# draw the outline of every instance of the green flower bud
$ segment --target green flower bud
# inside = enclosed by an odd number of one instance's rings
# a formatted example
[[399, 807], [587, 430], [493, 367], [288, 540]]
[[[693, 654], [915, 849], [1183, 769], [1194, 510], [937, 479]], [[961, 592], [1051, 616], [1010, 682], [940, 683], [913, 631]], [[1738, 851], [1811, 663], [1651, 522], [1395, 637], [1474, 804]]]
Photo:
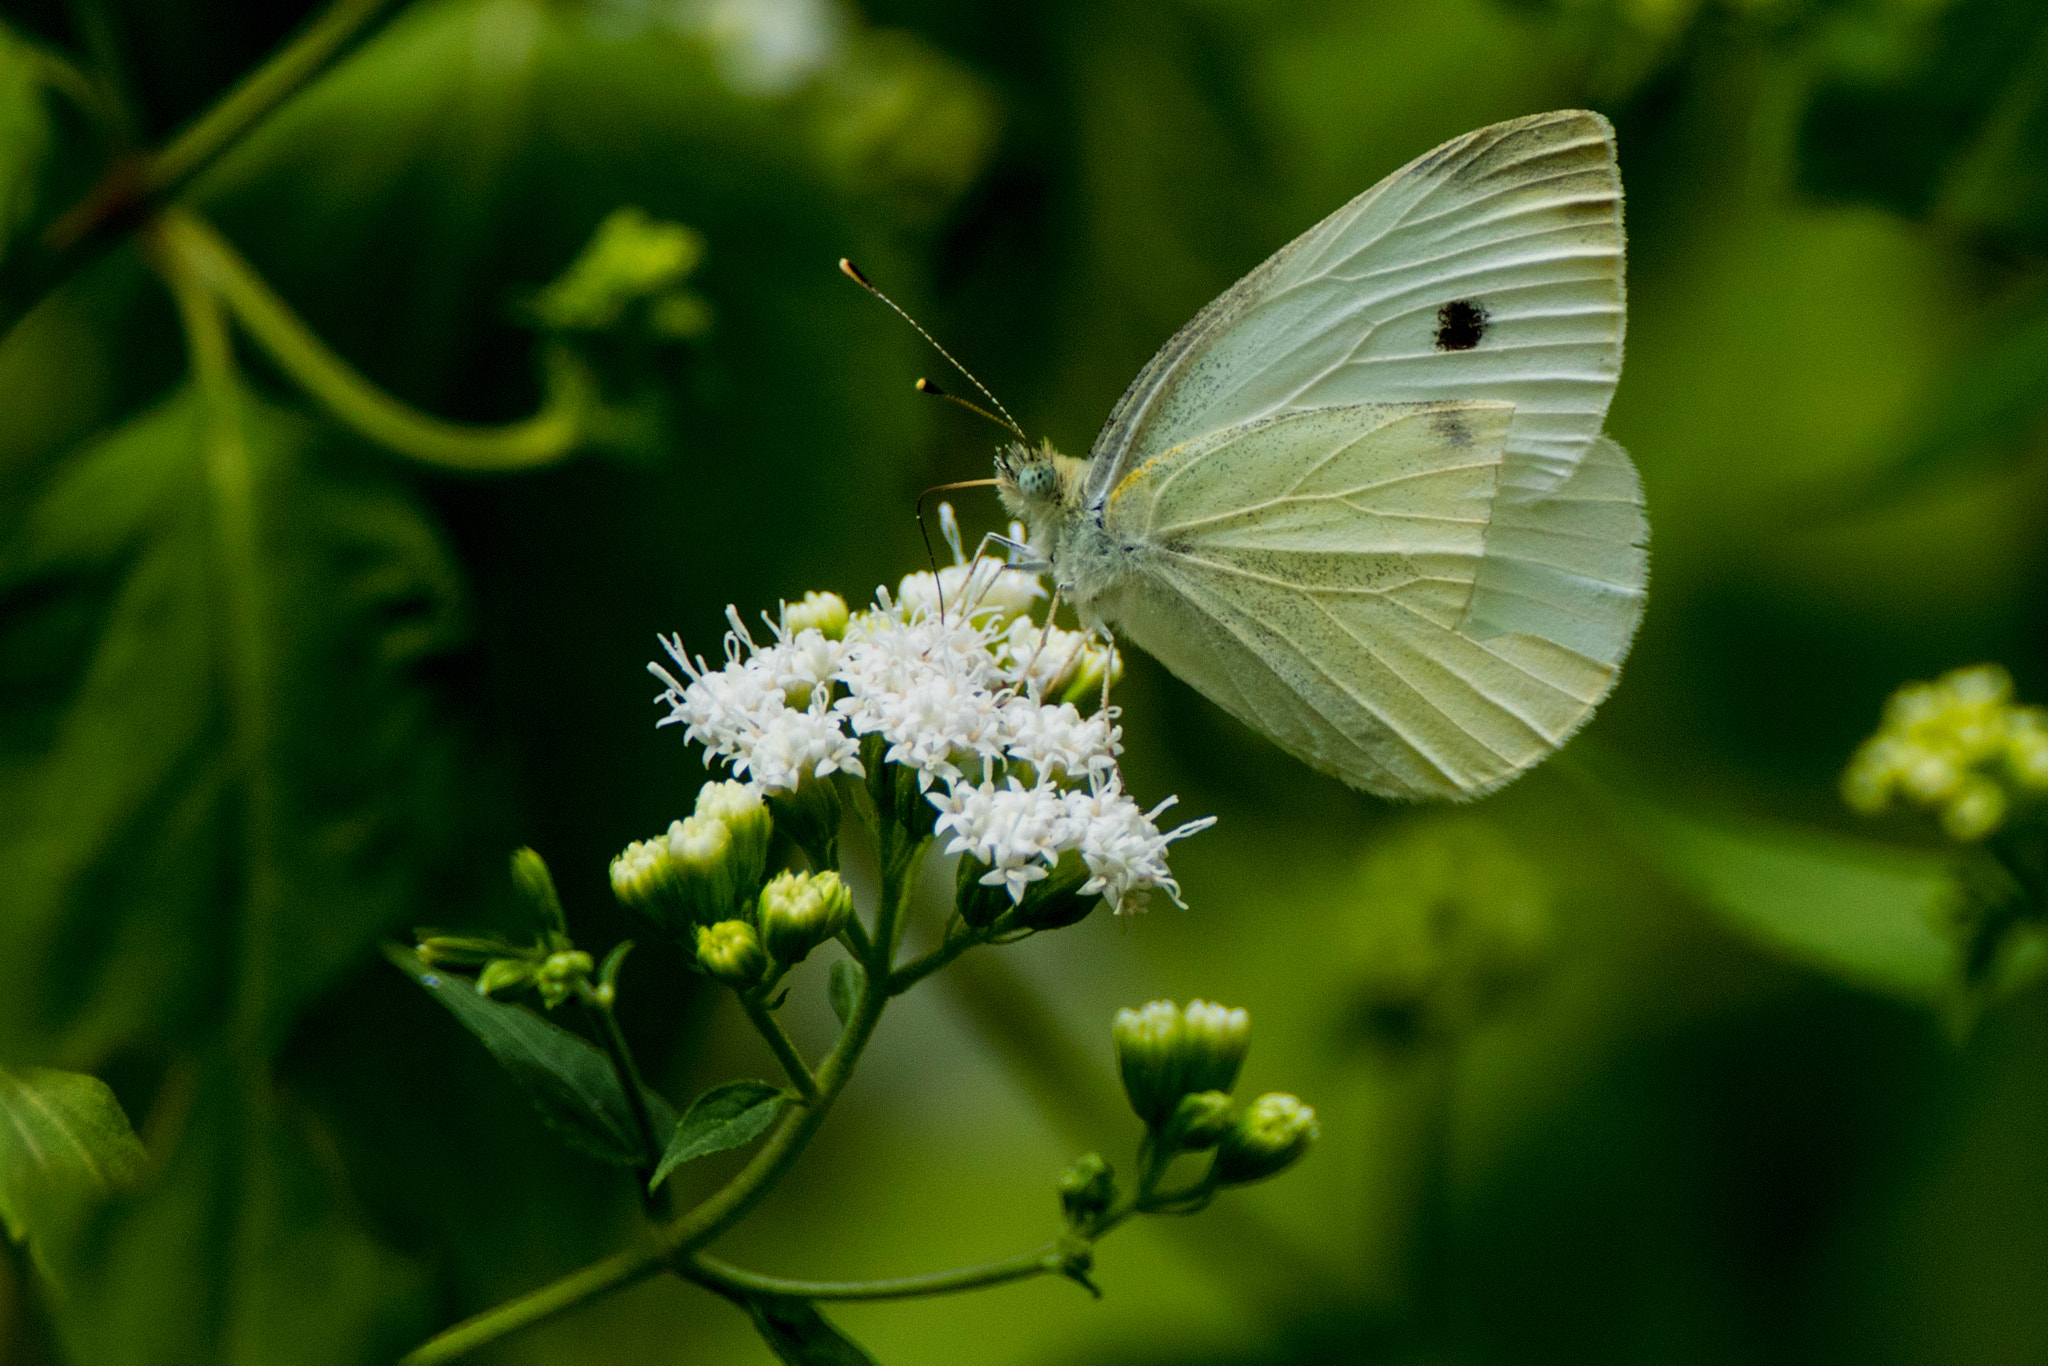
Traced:
[[1213, 1171], [1219, 1185], [1243, 1184], [1275, 1175], [1302, 1157], [1320, 1133], [1314, 1111], [1291, 1095], [1268, 1092], [1250, 1103], [1236, 1122], [1221, 1138]]
[[495, 939], [441, 935], [425, 929], [415, 931], [418, 941], [416, 951], [422, 963], [430, 967], [439, 966], [466, 968], [479, 968], [501, 958], [525, 956], [526, 951]]
[[1069, 1226], [1078, 1230], [1085, 1229], [1115, 1202], [1116, 1187], [1113, 1169], [1098, 1153], [1089, 1153], [1075, 1161], [1059, 1179], [1059, 1196]]
[[767, 956], [752, 925], [742, 920], [727, 920], [707, 927], [701, 926], [696, 929], [697, 962], [710, 976], [737, 989], [751, 987], [760, 981], [767, 968]]
[[533, 979], [545, 1006], [551, 1010], [576, 991], [576, 984], [587, 979], [595, 966], [589, 954], [574, 950], [553, 953], [534, 969]]
[[729, 854], [732, 882], [737, 896], [741, 901], [752, 900], [764, 874], [773, 827], [772, 817], [758, 789], [744, 782], [725, 781], [705, 784], [696, 795], [695, 813], [698, 817], [717, 820], [725, 826], [731, 839]]
[[2005, 791], [1997, 782], [1982, 776], [1972, 776], [1962, 784], [1940, 813], [1941, 824], [1948, 835], [1959, 842], [1974, 842], [1992, 833], [2003, 823], [2009, 805]]
[[1136, 1011], [1124, 1009], [1117, 1012], [1112, 1029], [1121, 1076], [1132, 1108], [1149, 1128], [1156, 1129], [1168, 1120], [1185, 1091], [1180, 1084], [1182, 1014], [1171, 1001], [1155, 1001]]
[[1250, 1043], [1248, 1012], [1198, 1000], [1190, 1003], [1183, 1014], [1181, 1092], [1229, 1091], [1236, 1081]]
[[[620, 901], [645, 915], [671, 933], [680, 936], [691, 925], [707, 925], [733, 917], [739, 898], [735, 874], [741, 871], [731, 828], [716, 816], [694, 815], [673, 823], [665, 836], [629, 845], [611, 864], [611, 882]], [[760, 867], [756, 863], [753, 876], [757, 881]]]
[[771, 959], [779, 967], [791, 966], [803, 960], [812, 949], [837, 935], [853, 912], [850, 893], [836, 872], [813, 873], [784, 872], [769, 880], [759, 899], [758, 920], [761, 938]]
[[1235, 1125], [1234, 1108], [1229, 1096], [1223, 1091], [1211, 1090], [1184, 1095], [1161, 1131], [1161, 1144], [1170, 1151], [1202, 1151], [1216, 1146]]
[[533, 984], [539, 965], [529, 960], [518, 958], [506, 958], [493, 961], [485, 966], [476, 981], [477, 992], [485, 996], [493, 996], [522, 990]]
[[702, 259], [704, 239], [690, 227], [654, 219], [638, 207], [620, 207], [600, 223], [583, 250], [559, 278], [540, 291], [530, 304], [535, 317], [544, 327], [566, 331], [594, 331], [615, 326], [633, 302], [672, 294]]
[[835, 593], [808, 591], [800, 603], [784, 603], [782, 610], [782, 624], [785, 630], [793, 635], [807, 629], [815, 629], [829, 639], [840, 639], [844, 637], [849, 618], [849, 610], [846, 601]]
[[515, 890], [540, 919], [543, 929], [543, 946], [550, 950], [565, 950], [572, 947], [567, 931], [566, 920], [550, 873], [542, 857], [530, 848], [521, 848], [511, 856], [511, 875]]

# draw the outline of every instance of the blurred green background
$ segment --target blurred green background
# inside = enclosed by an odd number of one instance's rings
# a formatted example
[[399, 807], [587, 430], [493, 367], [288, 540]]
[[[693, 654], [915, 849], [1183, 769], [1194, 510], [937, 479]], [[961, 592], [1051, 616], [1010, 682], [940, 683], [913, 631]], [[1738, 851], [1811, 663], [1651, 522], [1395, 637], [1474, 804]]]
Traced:
[[[306, 21], [297, 0], [7, 0], [0, 68], [0, 479], [0, 1062], [88, 1070], [108, 1080], [161, 1168], [154, 1185], [97, 1214], [81, 1267], [53, 1294], [19, 1245], [0, 1264], [0, 1362], [369, 1362], [615, 1248], [638, 1215], [629, 1177], [561, 1149], [478, 1046], [374, 951], [414, 925], [507, 925], [506, 850], [530, 842], [551, 861], [583, 943], [640, 935], [622, 1010], [653, 1076], [673, 1100], [770, 1065], [743, 1023], [611, 902], [607, 859], [684, 812], [702, 771], [649, 705], [656, 631], [714, 651], [723, 613], [831, 587], [855, 599], [923, 563], [910, 504], [927, 484], [986, 475], [995, 430], [909, 389], [942, 363], [832, 267], [850, 255], [977, 370], [1030, 430], [1080, 454], [1126, 381], [1182, 320], [1277, 246], [1411, 156], [1487, 121], [1582, 104], [1614, 119], [1628, 197], [1630, 345], [1609, 427], [1641, 467], [1653, 526], [1651, 607], [1617, 693], [1564, 756], [1459, 813], [1381, 805], [1307, 772], [1139, 657], [1121, 691], [1134, 793], [1222, 821], [1174, 855], [1190, 908], [1083, 924], [947, 971], [891, 1015], [855, 1086], [800, 1169], [720, 1252], [787, 1277], [891, 1276], [1013, 1255], [1056, 1231], [1055, 1175], [1080, 1151], [1129, 1157], [1106, 1025], [1117, 1006], [1203, 995], [1252, 1011], [1248, 1088], [1294, 1090], [1320, 1110], [1324, 1141], [1299, 1170], [1187, 1220], [1145, 1220], [1101, 1247], [1102, 1303], [1051, 1279], [937, 1301], [846, 1307], [833, 1316], [884, 1363], [2048, 1362], [2048, 994], [1964, 989], [1920, 885], [1932, 840], [1911, 821], [1857, 830], [1834, 780], [1895, 684], [1988, 658], [2047, 701], [2048, 8], [2021, 0], [1132, 0], [1024, 5], [885, 0], [418, 0], [391, 13], [183, 191], [342, 356], [421, 410], [476, 423], [517, 420], [542, 401], [529, 301], [621, 204], [701, 233], [702, 336], [591, 341], [599, 376], [645, 420], [631, 446], [504, 477], [437, 473], [350, 437], [253, 351], [267, 686], [238, 693], [177, 315], [130, 240], [46, 286], [38, 245], [122, 144], [160, 144]], [[743, 1316], [687, 1285], [655, 1282], [503, 1343], [480, 1361], [767, 1362]], [[93, 133], [36, 54], [62, 52], [118, 98], [126, 133]], [[813, 1047], [830, 1037], [816, 964], [789, 1009]], [[253, 783], [277, 819], [259, 858], [247, 832]], [[992, 497], [955, 495], [971, 535], [998, 525]], [[252, 724], [277, 768], [251, 775], [234, 758]], [[1895, 842], [1900, 863], [1833, 838]]]

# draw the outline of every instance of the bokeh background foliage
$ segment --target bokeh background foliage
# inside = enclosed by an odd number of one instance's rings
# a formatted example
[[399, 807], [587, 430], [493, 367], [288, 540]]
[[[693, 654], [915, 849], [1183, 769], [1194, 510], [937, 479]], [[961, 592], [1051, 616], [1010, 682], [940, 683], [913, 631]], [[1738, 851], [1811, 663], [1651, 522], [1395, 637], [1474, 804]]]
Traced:
[[[1104, 1248], [1101, 1305], [1056, 1282], [834, 1315], [884, 1362], [2042, 1361], [2048, 1337], [2048, 1001], [2022, 970], [1965, 983], [1942, 918], [1952, 870], [1926, 827], [1852, 823], [1834, 777], [1896, 682], [1994, 658], [2044, 701], [2043, 423], [2048, 381], [2048, 12], [2019, 0], [1120, 0], [1027, 6], [809, 0], [422, 0], [391, 15], [183, 191], [345, 359], [410, 404], [459, 421], [514, 421], [544, 399], [532, 299], [621, 204], [701, 233], [710, 330], [684, 344], [586, 343], [607, 393], [638, 415], [630, 441], [528, 474], [457, 478], [364, 444], [245, 347], [254, 545], [224, 544], [176, 313], [131, 242], [51, 276], [43, 242], [120, 146], [159, 144], [307, 19], [304, 5], [203, 0], [9, 1], [0, 51], [0, 924], [0, 1103], [41, 1085], [102, 1123], [118, 1102], [143, 1144], [65, 1209], [36, 1203], [21, 1145], [0, 1144], [4, 1362], [365, 1362], [610, 1249], [637, 1214], [627, 1178], [558, 1146], [482, 1052], [375, 952], [411, 924], [504, 924], [504, 850], [531, 842], [553, 863], [581, 939], [601, 947], [633, 931], [605, 888], [607, 857], [681, 813], [696, 781], [676, 736], [653, 734], [643, 665], [658, 629], [712, 645], [723, 605], [867, 587], [916, 565], [915, 491], [984, 473], [992, 431], [908, 393], [935, 361], [830, 267], [850, 254], [973, 363], [1031, 428], [1079, 452], [1127, 378], [1186, 315], [1291, 235], [1419, 150], [1491, 119], [1585, 103], [1615, 118], [1628, 190], [1632, 332], [1611, 429], [1642, 467], [1655, 531], [1652, 610], [1616, 697], [1564, 757], [1457, 816], [1380, 807], [1299, 769], [1140, 658], [1123, 688], [1133, 788], [1224, 819], [1176, 854], [1191, 909], [1084, 925], [955, 973], [904, 1009], [799, 1175], [724, 1247], [788, 1276], [890, 1275], [1005, 1255], [1046, 1236], [1060, 1166], [1123, 1135], [1104, 1028], [1115, 1006], [1199, 994], [1252, 1008], [1251, 1085], [1292, 1084], [1324, 1113], [1324, 1143], [1294, 1177]], [[502, 1345], [501, 1362], [766, 1360], [743, 1319], [688, 1287], [655, 1283]], [[663, 949], [645, 943], [626, 972], [623, 1015], [672, 1098], [764, 1062]], [[827, 1029], [822, 983], [798, 984], [793, 1027]]]

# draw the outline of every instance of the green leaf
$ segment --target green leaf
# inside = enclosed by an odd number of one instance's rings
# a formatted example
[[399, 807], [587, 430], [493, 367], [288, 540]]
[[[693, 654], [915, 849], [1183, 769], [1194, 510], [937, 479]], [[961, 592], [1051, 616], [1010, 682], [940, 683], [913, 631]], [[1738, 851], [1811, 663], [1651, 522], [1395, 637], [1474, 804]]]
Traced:
[[148, 1172], [148, 1158], [112, 1091], [95, 1076], [51, 1069], [0, 1067], [0, 1221], [11, 1239], [28, 1245], [41, 1274], [57, 1280], [56, 1262], [78, 1226], [93, 1207], [140, 1183]]
[[[614, 1165], [637, 1168], [645, 1159], [627, 1096], [606, 1053], [581, 1036], [550, 1023], [524, 1006], [492, 1000], [478, 993], [472, 980], [427, 968], [412, 950], [391, 946], [385, 951], [392, 962], [416, 981], [471, 1031], [523, 1089], [550, 1127], [578, 1151]], [[650, 1091], [644, 1092], [660, 1142], [677, 1128], [674, 1112], [661, 1097]]]
[[433, 1304], [427, 1268], [383, 1244], [364, 1223], [328, 1133], [286, 1093], [220, 1055], [205, 1061], [187, 1089], [176, 1141], [160, 1177], [145, 1189], [100, 1206], [76, 1240], [51, 1309], [56, 1334], [73, 1366], [175, 1366], [203, 1361], [228, 1366], [353, 1366], [394, 1359], [427, 1331]]
[[760, 1081], [742, 1080], [712, 1088], [691, 1104], [672, 1134], [665, 1153], [648, 1184], [651, 1192], [678, 1166], [693, 1159], [747, 1144], [764, 1131], [791, 1097], [787, 1092]]
[[39, 54], [4, 24], [0, 24], [0, 257], [4, 257], [24, 227], [32, 220], [37, 209], [44, 161], [50, 149], [51, 133]]
[[8, 867], [8, 913], [0, 919], [0, 1032], [14, 1058], [41, 1062], [102, 1057], [125, 1046], [196, 1047], [232, 1028], [255, 1056], [275, 1051], [305, 1004], [413, 914], [456, 826], [458, 733], [434, 672], [467, 633], [458, 571], [432, 524], [392, 469], [293, 415], [249, 397], [237, 405], [241, 483], [234, 499], [219, 498], [207, 454], [205, 404], [183, 389], [57, 463], [37, 482], [34, 500], [0, 532], [0, 794], [0, 863]]
[[777, 1296], [753, 1296], [745, 1302], [757, 1329], [781, 1362], [791, 1366], [877, 1366], [873, 1358], [826, 1320], [811, 1300]]
[[1941, 1009], [1954, 1005], [1961, 987], [1960, 946], [1941, 930], [1964, 894], [1951, 857], [1760, 824], [1722, 825], [1661, 811], [1647, 815], [1637, 808], [1663, 862], [1680, 883], [1747, 936], [1781, 954], [1868, 988]]
[[851, 1018], [858, 1001], [863, 975], [861, 967], [852, 960], [842, 958], [832, 962], [828, 977], [828, 998], [835, 1017], [843, 1028]]

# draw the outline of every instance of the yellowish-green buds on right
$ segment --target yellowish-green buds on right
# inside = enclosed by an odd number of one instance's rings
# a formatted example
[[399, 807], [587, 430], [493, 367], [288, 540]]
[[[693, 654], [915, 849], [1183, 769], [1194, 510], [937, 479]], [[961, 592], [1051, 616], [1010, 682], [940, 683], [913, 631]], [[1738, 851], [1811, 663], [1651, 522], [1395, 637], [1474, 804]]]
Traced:
[[707, 783], [698, 793], [696, 814], [673, 823], [665, 835], [631, 844], [611, 864], [611, 882], [618, 899], [679, 937], [693, 927], [733, 918], [753, 899], [764, 871], [772, 825], [771, 815], [755, 788], [740, 782]]
[[1314, 1111], [1294, 1097], [1283, 1093], [1265, 1093], [1249, 1104], [1233, 1126], [1221, 1136], [1214, 1165], [1214, 1179], [1221, 1185], [1243, 1184], [1275, 1175], [1302, 1157], [1320, 1134]]
[[782, 610], [782, 628], [792, 636], [806, 629], [817, 629], [826, 639], [843, 639], [849, 620], [849, 610], [846, 601], [836, 593], [809, 591], [801, 602], [784, 604]]
[[1159, 1130], [1172, 1118], [1183, 1097], [1196, 1092], [1229, 1091], [1241, 1067], [1249, 1044], [1249, 1022], [1247, 1012], [1200, 1001], [1191, 1002], [1184, 1012], [1172, 1002], [1154, 1001], [1140, 1010], [1119, 1010], [1112, 1027], [1123, 1083], [1134, 1110], [1150, 1129]]
[[727, 920], [708, 926], [699, 926], [695, 932], [698, 963], [709, 976], [742, 991], [759, 983], [768, 968], [768, 957], [753, 926], [744, 920]]
[[835, 871], [815, 873], [783, 872], [768, 881], [761, 893], [758, 910], [759, 934], [770, 957], [778, 968], [790, 967], [803, 960], [812, 949], [838, 935], [852, 913], [851, 894]]
[[1999, 665], [1983, 664], [1950, 672], [1935, 681], [1905, 684], [1888, 701], [1880, 728], [1854, 754], [1840, 781], [1845, 802], [1864, 815], [1879, 815], [1897, 800], [1934, 811], [1950, 838], [1967, 843], [1984, 838], [2002, 826], [2015, 800], [2048, 795], [2048, 709], [2015, 704], [2011, 675]]

